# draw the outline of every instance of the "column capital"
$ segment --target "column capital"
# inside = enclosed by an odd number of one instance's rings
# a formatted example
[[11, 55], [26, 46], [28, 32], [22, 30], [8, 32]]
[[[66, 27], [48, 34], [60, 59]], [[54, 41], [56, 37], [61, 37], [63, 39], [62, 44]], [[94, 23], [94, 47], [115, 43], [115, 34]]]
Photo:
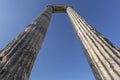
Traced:
[[66, 13], [66, 11], [67, 7], [71, 7], [73, 6], [63, 5], [48, 5], [45, 7], [52, 7], [53, 11], [53, 13]]

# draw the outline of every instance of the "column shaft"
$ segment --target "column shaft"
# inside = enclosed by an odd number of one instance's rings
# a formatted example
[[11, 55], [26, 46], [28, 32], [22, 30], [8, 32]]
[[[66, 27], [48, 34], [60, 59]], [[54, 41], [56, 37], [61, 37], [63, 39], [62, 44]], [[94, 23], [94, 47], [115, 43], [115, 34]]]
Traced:
[[78, 14], [70, 7], [67, 8], [67, 13], [73, 25], [74, 31], [75, 31], [77, 36], [81, 43], [85, 52], [87, 58], [90, 65], [97, 80], [120, 80], [120, 50], [114, 46], [113, 45], [113, 44], [109, 41], [102, 35], [93, 28]]
[[0, 56], [0, 80], [28, 80], [29, 78], [30, 73], [32, 68], [37, 55], [44, 39], [48, 26], [51, 16], [53, 11], [51, 7], [48, 6], [45, 11], [38, 16], [34, 21], [33, 19], [33, 22], [26, 27], [24, 31], [19, 34], [18, 37], [17, 37], [1, 51]]

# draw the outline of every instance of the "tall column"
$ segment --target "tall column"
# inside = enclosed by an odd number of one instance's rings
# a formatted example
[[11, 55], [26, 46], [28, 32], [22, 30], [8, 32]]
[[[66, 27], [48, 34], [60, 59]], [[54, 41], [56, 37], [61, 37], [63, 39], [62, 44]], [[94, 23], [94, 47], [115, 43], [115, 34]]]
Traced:
[[74, 31], [75, 29], [76, 34], [82, 45], [86, 55], [89, 63], [97, 80], [120, 80], [120, 49], [117, 48], [109, 41], [103, 36], [93, 28], [78, 14], [70, 7], [67, 8], [67, 13], [73, 25]]
[[29, 78], [30, 73], [34, 63], [36, 57], [38, 53], [44, 39], [48, 26], [53, 10], [50, 6], [47, 6], [45, 10], [45, 11], [38, 16], [32, 23], [27, 26], [25, 30], [18, 35], [18, 37], [17, 37], [1, 51], [0, 52], [0, 80], [28, 80]]

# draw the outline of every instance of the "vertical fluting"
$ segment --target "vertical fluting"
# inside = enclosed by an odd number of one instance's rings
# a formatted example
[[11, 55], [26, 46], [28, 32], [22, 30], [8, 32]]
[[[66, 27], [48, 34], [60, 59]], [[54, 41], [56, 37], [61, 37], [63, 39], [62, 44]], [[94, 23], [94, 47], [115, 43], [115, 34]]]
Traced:
[[70, 7], [67, 7], [66, 11], [73, 25], [74, 31], [75, 29], [76, 34], [82, 45], [84, 50], [89, 63], [97, 80], [120, 80], [120, 50], [114, 46], [113, 45], [110, 41], [109, 41], [103, 36], [93, 28], [78, 14]]
[[53, 11], [51, 7], [47, 6], [45, 10], [45, 11], [38, 16], [34, 21], [33, 19], [33, 22], [26, 27], [24, 31], [19, 34], [18, 37], [17, 37], [0, 52], [0, 80], [28, 80], [29, 78], [30, 73], [34, 63], [36, 57], [38, 53], [44, 39], [48, 26], [51, 16]]
[[61, 12], [67, 12], [68, 15], [73, 25], [74, 31], [75, 29], [76, 34], [82, 45], [83, 49], [84, 50], [89, 63], [97, 80], [120, 80], [120, 49], [116, 48], [118, 47], [113, 46], [113, 44], [98, 32], [93, 28], [79, 15], [70, 7], [63, 5], [50, 5], [46, 7], [45, 11], [38, 16], [33, 22], [26, 27], [24, 31], [19, 34], [18, 37], [17, 37], [2, 50], [0, 52], [0, 80], [28, 80], [32, 68], [37, 55], [44, 39], [52, 13]]

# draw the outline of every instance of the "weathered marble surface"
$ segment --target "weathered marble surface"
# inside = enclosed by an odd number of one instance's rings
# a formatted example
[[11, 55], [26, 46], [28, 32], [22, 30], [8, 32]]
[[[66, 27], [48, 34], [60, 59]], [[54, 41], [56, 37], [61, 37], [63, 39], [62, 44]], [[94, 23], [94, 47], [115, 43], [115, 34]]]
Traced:
[[53, 10], [51, 7], [46, 7], [45, 11], [43, 11], [35, 20], [34, 19], [32, 23], [27, 26], [25, 30], [18, 35], [11, 43], [6, 46], [6, 48], [4, 48], [0, 54], [0, 80], [29, 80], [29, 76], [35, 60], [41, 46], [45, 36], [48, 26]]
[[120, 80], [120, 50], [117, 48], [109, 41], [103, 36], [93, 28], [79, 15], [72, 9], [72, 7], [64, 5], [48, 5], [44, 11], [30, 24], [26, 27], [26, 29], [22, 32], [2, 50], [0, 52], [0, 80], [28, 80], [30, 75], [30, 73], [37, 55], [44, 39], [52, 13], [60, 13], [62, 12], [67, 13], [73, 25], [73, 28], [76, 34], [82, 45], [82, 46], [87, 58], [90, 65], [97, 80]]
[[113, 44], [102, 35], [89, 25], [83, 18], [70, 7], [67, 8], [67, 13], [73, 25], [73, 28], [76, 34], [82, 45], [82, 46], [87, 58], [90, 65], [97, 80], [120, 80], [120, 50], [114, 46], [113, 45]]

